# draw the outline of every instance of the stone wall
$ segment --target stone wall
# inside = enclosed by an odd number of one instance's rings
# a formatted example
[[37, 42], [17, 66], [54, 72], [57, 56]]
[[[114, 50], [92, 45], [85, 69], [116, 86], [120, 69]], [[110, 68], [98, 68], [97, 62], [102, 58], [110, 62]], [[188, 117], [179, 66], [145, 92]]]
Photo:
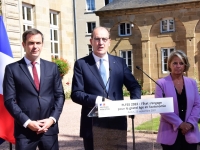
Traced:
[[[133, 72], [136, 78], [143, 81], [143, 88], [148, 91], [153, 92], [155, 87], [155, 83], [154, 83], [147, 77], [135, 68], [136, 65], [140, 66], [141, 68], [155, 80], [164, 77], [170, 73], [163, 73], [161, 63], [161, 47], [175, 47], [175, 49], [179, 49], [185, 51], [189, 59], [191, 66], [189, 70], [186, 75], [200, 81], [200, 56], [199, 52], [200, 44], [200, 25], [199, 21], [200, 15], [200, 2], [192, 2], [185, 4], [179, 4], [168, 6], [160, 6], [148, 8], [129, 9], [125, 10], [119, 10], [106, 12], [99, 12], [95, 13], [100, 17], [100, 25], [107, 27], [111, 31], [111, 35], [112, 43], [110, 48], [110, 52], [115, 55], [119, 56], [119, 50], [132, 50], [133, 54], [133, 64], [134, 68]], [[172, 17], [175, 21], [175, 32], [160, 33], [160, 23], [161, 19], [168, 17]], [[122, 37], [118, 36], [118, 25], [122, 22], [128, 22], [134, 24], [131, 36]]]
[[66, 91], [69, 91], [71, 88], [71, 84], [67, 86], [66, 82], [71, 83], [72, 75], [73, 71], [72, 71], [75, 59], [74, 54], [75, 54], [74, 49], [74, 40], [73, 9], [73, 5], [71, 0], [56, 0], [58, 1], [52, 0], [2, 0], [2, 14], [4, 18], [4, 22], [6, 27], [13, 54], [15, 61], [21, 59], [24, 55], [24, 51], [21, 45], [22, 41], [21, 36], [23, 32], [23, 27], [22, 8], [22, 4], [28, 4], [33, 6], [34, 27], [40, 30], [44, 35], [44, 44], [43, 49], [41, 54], [41, 58], [51, 61], [51, 49], [50, 34], [50, 30], [49, 11], [52, 10], [58, 12], [59, 16], [59, 41], [60, 53], [60, 57], [67, 59], [70, 64], [71, 68], [69, 72], [63, 79], [63, 84]]

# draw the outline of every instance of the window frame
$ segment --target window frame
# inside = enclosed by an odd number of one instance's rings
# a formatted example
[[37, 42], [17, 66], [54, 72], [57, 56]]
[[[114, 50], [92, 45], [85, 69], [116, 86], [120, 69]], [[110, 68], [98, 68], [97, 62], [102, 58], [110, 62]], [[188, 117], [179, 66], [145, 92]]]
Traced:
[[[34, 27], [34, 23], [33, 12], [33, 5], [26, 4], [22, 3], [22, 12], [23, 26], [23, 31], [25, 31], [29, 29]], [[31, 20], [28, 20], [27, 18], [28, 14], [27, 13], [27, 9], [30, 9], [30, 14]]]
[[[121, 36], [128, 36], [132, 35], [132, 30], [131, 23], [127, 22], [123, 22], [119, 24], [118, 27], [118, 35]], [[124, 24], [124, 29], [121, 29], [121, 25]], [[121, 30], [124, 30], [123, 32], [125, 33], [123, 34], [121, 34]], [[128, 31], [129, 29], [130, 31], [129, 32], [131, 33], [128, 33]], [[126, 26], [129, 25], [129, 28]]]
[[[91, 35], [92, 32], [94, 28], [96, 27], [96, 22], [94, 20], [94, 22], [87, 22], [86, 25], [86, 29], [87, 29], [86, 33]], [[91, 27], [90, 31], [91, 29], [91, 32], [89, 32], [89, 26], [88, 28], [89, 23], [90, 23]], [[92, 24], [94, 23], [95, 26], [94, 26], [92, 30], [92, 27], [93, 25]]]
[[[87, 12], [91, 12], [95, 11], [95, 0], [86, 0], [86, 10]], [[92, 3], [93, 3], [93, 4], [92, 5]], [[90, 8], [92, 9], [89, 9]]]
[[[164, 60], [166, 56], [164, 54], [164, 50], [167, 50], [167, 58], [165, 59], [168, 59], [169, 56], [171, 52], [176, 51], [175, 50], [175, 47], [170, 47], [166, 48], [161, 48], [161, 62], [162, 72], [163, 74], [168, 73], [170, 72], [168, 71], [169, 70], [165, 70], [165, 65], [166, 65], [166, 69], [167, 69], [167, 60], [166, 60], [166, 64], [165, 62], [165, 60]], [[173, 51], [170, 52], [171, 49]]]
[[[50, 34], [51, 50], [51, 56], [55, 58], [60, 58], [60, 46], [59, 31], [59, 21], [58, 23], [59, 17], [59, 12], [54, 11], [50, 10], [49, 15], [50, 30]], [[58, 24], [54, 24], [54, 14], [56, 17], [56, 23]], [[57, 44], [57, 52], [55, 52], [55, 44]], [[55, 40], [55, 34], [57, 31], [57, 40]]]
[[[132, 74], [133, 72], [133, 54], [132, 50], [120, 50], [120, 57], [124, 59], [125, 59], [125, 60], [127, 67], [131, 70]], [[128, 52], [132, 53], [131, 54], [131, 58], [128, 57]], [[126, 58], [123, 57], [122, 54], [123, 53], [125, 53], [125, 56]], [[130, 64], [127, 64], [130, 62], [127, 60], [131, 59], [130, 63], [131, 62]], [[129, 66], [130, 66], [130, 67], [129, 68]], [[130, 69], [130, 68], [131, 68], [132, 69]]]
[[92, 45], [90, 44], [86, 45], [88, 46], [88, 53], [90, 54], [93, 50]]
[[[174, 18], [170, 18], [172, 17], [168, 18], [163, 18], [160, 22], [160, 32], [163, 33], [171, 32], [175, 32], [175, 22]], [[163, 22], [163, 21], [167, 21], [166, 27], [167, 25], [166, 29], [167, 27], [166, 31], [164, 30], [163, 29], [163, 25], [164, 27]], [[173, 29], [170, 29], [170, 21], [173, 20]]]
[[114, 0], [104, 0], [105, 4], [106, 5], [112, 2]]

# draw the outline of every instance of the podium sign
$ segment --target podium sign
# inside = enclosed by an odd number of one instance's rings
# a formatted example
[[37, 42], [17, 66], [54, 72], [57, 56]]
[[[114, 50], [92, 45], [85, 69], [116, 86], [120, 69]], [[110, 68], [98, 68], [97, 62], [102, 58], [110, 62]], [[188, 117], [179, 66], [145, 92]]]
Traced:
[[174, 112], [173, 102], [173, 98], [171, 97], [167, 97], [169, 98], [157, 98], [141, 99], [127, 100], [109, 101], [103, 102], [98, 104], [98, 117], [104, 117], [123, 116], [139, 114], [146, 114], [159, 113], [163, 113]]

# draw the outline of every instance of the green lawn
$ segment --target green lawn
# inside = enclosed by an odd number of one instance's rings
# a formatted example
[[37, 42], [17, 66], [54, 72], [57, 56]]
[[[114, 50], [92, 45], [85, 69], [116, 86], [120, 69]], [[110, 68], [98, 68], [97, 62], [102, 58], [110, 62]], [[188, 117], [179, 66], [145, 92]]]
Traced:
[[160, 117], [156, 117], [158, 118], [155, 118], [150, 121], [145, 122], [135, 128], [137, 130], [149, 130], [158, 131]]
[[[137, 130], [149, 130], [158, 131], [158, 129], [160, 121], [159, 122], [160, 118], [161, 117], [156, 117], [158, 118], [155, 118], [150, 121], [148, 121], [142, 124], [135, 128]], [[200, 129], [200, 121], [198, 124], [198, 125]]]

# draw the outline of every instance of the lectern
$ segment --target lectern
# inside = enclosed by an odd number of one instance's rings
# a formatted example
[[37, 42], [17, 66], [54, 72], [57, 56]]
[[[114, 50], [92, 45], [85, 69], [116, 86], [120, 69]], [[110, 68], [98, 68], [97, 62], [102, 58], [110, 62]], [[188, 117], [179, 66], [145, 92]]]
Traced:
[[93, 136], [94, 146], [94, 150], [127, 150], [127, 131], [126, 116], [105, 117], [99, 118], [98, 115], [98, 109], [96, 105], [87, 116], [93, 117]]
[[127, 118], [126, 116], [138, 114], [145, 114], [160, 113], [173, 112], [174, 110], [173, 103], [173, 99], [174, 98], [171, 97], [167, 98], [153, 98], [147, 99], [127, 100], [123, 100], [104, 102], [98, 104], [98, 107], [96, 106], [92, 109], [88, 115], [88, 117], [93, 117], [93, 131], [94, 149], [97, 150], [116, 150], [114, 149], [122, 150], [126, 150], [127, 148]]

